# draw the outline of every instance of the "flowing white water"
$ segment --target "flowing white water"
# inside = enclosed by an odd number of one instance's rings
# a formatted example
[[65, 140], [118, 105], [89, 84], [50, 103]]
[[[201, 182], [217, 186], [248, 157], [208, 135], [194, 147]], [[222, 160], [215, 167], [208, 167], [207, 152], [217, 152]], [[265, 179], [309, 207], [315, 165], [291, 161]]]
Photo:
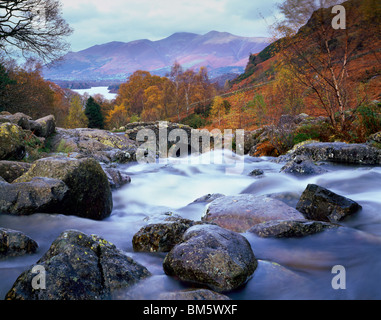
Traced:
[[[188, 158], [180, 159], [170, 159], [164, 163], [150, 164], [141, 164], [133, 163], [117, 167], [131, 176], [132, 182], [113, 193], [114, 208], [111, 216], [103, 221], [94, 221], [73, 216], [38, 214], [22, 217], [0, 215], [0, 226], [25, 232], [40, 244], [37, 254], [0, 260], [0, 298], [3, 298], [21, 272], [37, 261], [46, 251], [54, 239], [63, 231], [69, 229], [76, 229], [89, 234], [96, 234], [112, 242], [150, 270], [154, 275], [132, 290], [135, 298], [154, 299], [160, 292], [175, 290], [187, 286], [165, 275], [162, 268], [162, 260], [166, 254], [133, 253], [131, 238], [142, 226], [154, 222], [157, 217], [166, 212], [172, 212], [193, 220], [200, 220], [206, 209], [206, 203], [192, 203], [196, 199], [208, 193], [221, 193], [227, 195], [246, 193], [258, 194], [287, 193], [285, 200], [291, 205], [295, 204], [308, 183], [315, 183], [359, 202], [364, 209], [340, 223], [346, 228], [334, 229], [303, 238], [293, 239], [263, 239], [248, 233], [242, 234], [248, 239], [259, 262], [259, 266], [247, 284], [238, 290], [227, 294], [234, 299], [380, 299], [381, 267], [381, 167], [325, 165], [331, 172], [317, 176], [300, 178], [280, 173], [282, 165], [263, 159], [245, 157], [244, 171], [238, 175], [226, 175], [226, 164], [196, 164]], [[335, 275], [331, 272], [333, 265], [342, 265], [346, 270], [346, 290], [336, 290], [332, 288], [331, 281]], [[262, 169], [265, 173], [260, 178], [247, 175], [254, 169]]]

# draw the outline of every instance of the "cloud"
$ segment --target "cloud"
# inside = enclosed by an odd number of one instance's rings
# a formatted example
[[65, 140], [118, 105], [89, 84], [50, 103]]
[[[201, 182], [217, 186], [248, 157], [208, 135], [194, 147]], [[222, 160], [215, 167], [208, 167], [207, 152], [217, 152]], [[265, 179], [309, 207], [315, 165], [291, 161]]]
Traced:
[[146, 38], [152, 40], [157, 40], [167, 37], [176, 32], [191, 32], [204, 34], [212, 30], [224, 31], [243, 36], [267, 36], [268, 27], [259, 13], [266, 17], [270, 16], [269, 12], [277, 0], [267, 0], [264, 4], [263, 0], [159, 0], [70, 0], [63, 0], [63, 15], [67, 22], [74, 28], [74, 34], [69, 38], [74, 52], [96, 44], [100, 44], [112, 41], [129, 41]]

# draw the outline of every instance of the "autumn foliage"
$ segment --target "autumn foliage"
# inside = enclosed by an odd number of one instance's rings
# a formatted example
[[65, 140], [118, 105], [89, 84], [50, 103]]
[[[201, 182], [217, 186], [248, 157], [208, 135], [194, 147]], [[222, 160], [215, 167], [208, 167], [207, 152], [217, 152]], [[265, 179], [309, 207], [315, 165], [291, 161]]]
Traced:
[[41, 73], [41, 65], [30, 62], [22, 67], [18, 66], [12, 61], [1, 63], [2, 75], [0, 78], [0, 88], [0, 111], [7, 111], [11, 113], [21, 112], [35, 119], [43, 117], [50, 114], [54, 115], [58, 125], [63, 125], [68, 114], [70, 103], [69, 92], [62, 89], [54, 83], [44, 80]]
[[193, 103], [210, 99], [214, 95], [215, 91], [214, 87], [209, 81], [206, 68], [201, 68], [197, 73], [193, 70], [185, 70], [177, 63], [175, 63], [166, 77], [152, 75], [147, 71], [138, 70], [131, 75], [125, 83], [121, 84], [116, 98], [114, 107], [107, 112], [106, 119], [106, 124], [108, 128], [118, 128], [126, 123], [139, 120], [146, 121], [168, 120], [179, 121], [191, 113]]
[[[323, 116], [329, 119], [332, 131], [332, 139], [340, 139], [348, 141], [362, 141], [366, 138], [363, 132], [368, 130], [364, 128], [360, 130], [359, 122], [365, 123], [363, 106], [372, 106], [374, 100], [380, 100], [381, 77], [381, 58], [380, 54], [381, 40], [381, 5], [379, 1], [367, 0], [352, 0], [342, 3], [345, 10], [345, 29], [336, 29], [331, 26], [335, 15], [329, 5], [312, 11], [311, 0], [284, 0], [280, 7], [286, 19], [273, 26], [278, 38], [260, 53], [251, 55], [245, 73], [241, 75], [231, 82], [230, 94], [224, 95], [231, 104], [237, 120], [242, 119], [242, 112], [249, 117], [250, 110], [257, 121], [241, 121], [244, 129], [251, 129], [258, 125], [278, 125], [280, 117], [286, 114], [295, 115], [301, 113], [306, 113], [311, 116]], [[380, 118], [380, 111], [375, 107], [369, 107], [367, 113]], [[241, 106], [244, 96], [247, 102], [243, 111]], [[227, 121], [226, 125], [233, 124], [238, 121]], [[336, 1], [325, 1], [324, 3], [334, 4]]]

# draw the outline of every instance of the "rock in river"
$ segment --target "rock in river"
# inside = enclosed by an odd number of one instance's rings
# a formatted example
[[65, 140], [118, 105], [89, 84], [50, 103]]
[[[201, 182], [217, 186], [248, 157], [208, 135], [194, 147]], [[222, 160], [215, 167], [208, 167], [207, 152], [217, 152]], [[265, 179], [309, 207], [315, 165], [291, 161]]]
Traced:
[[186, 219], [173, 217], [175, 219], [168, 220], [162, 223], [150, 224], [141, 228], [133, 237], [132, 241], [133, 245], [134, 251], [141, 252], [169, 252], [174, 246], [182, 241], [182, 237], [186, 230], [192, 226], [201, 223]]
[[106, 167], [108, 168], [104, 168], [104, 170], [107, 176], [111, 189], [114, 190], [119, 188], [131, 182], [131, 177], [129, 176], [125, 173], [121, 171], [114, 168]]
[[35, 213], [56, 213], [61, 210], [61, 207], [68, 192], [68, 188], [64, 182], [58, 179], [35, 177], [30, 182], [14, 183], [10, 184], [5, 182], [0, 182], [0, 212], [15, 215], [27, 215]]
[[318, 221], [302, 220], [273, 220], [258, 224], [249, 229], [248, 231], [257, 235], [264, 238], [268, 237], [283, 238], [298, 237], [302, 237], [323, 231], [324, 229], [337, 227], [339, 226], [330, 223]]
[[52, 244], [50, 248], [36, 264], [45, 270], [45, 289], [33, 288], [32, 280], [36, 275], [33, 271], [33, 266], [19, 276], [11, 289], [6, 295], [6, 299], [13, 300], [93, 300], [110, 299], [114, 291], [128, 287], [149, 276], [149, 271], [126, 255], [109, 242], [94, 235], [90, 236], [75, 230], [69, 230], [62, 233]]
[[307, 219], [322, 221], [335, 222], [342, 220], [343, 218], [356, 212], [362, 208], [359, 204], [352, 200], [337, 194], [323, 187], [313, 184], [309, 184], [303, 193], [297, 205], [296, 209], [303, 213]]
[[249, 243], [242, 235], [220, 227], [215, 225], [197, 225], [188, 229], [183, 236], [183, 242], [175, 246], [167, 255], [163, 263], [163, 267], [166, 274], [177, 277], [184, 281], [190, 282], [210, 287], [213, 291], [222, 292], [229, 291], [239, 287], [247, 281], [254, 272], [257, 266], [257, 261]]
[[322, 174], [328, 172], [327, 170], [317, 165], [309, 159], [302, 156], [296, 156], [294, 159], [286, 163], [286, 164], [283, 168], [282, 166], [281, 172], [286, 173], [302, 176], [309, 175], [315, 175]]
[[0, 257], [6, 256], [7, 257], [14, 256], [18, 256], [30, 253], [35, 253], [39, 245], [32, 239], [30, 237], [19, 231], [4, 228], [0, 228]]
[[64, 202], [56, 213], [68, 214], [98, 220], [108, 217], [111, 213], [113, 205], [111, 190], [107, 176], [98, 162], [91, 158], [74, 159], [66, 157], [58, 158], [51, 157], [35, 161], [30, 170], [14, 181], [17, 182], [29, 182], [35, 177], [45, 177], [59, 179], [63, 181], [69, 189]]
[[271, 220], [283, 220], [304, 219], [304, 216], [298, 211], [279, 200], [265, 196], [259, 196], [248, 194], [239, 194], [241, 195], [221, 197], [211, 202], [204, 217], [203, 216], [202, 221], [213, 222], [222, 227], [237, 232], [245, 232], [250, 228], [256, 224]]
[[326, 143], [324, 142], [313, 143], [305, 144], [293, 150], [291, 155], [294, 156], [301, 155], [315, 161], [327, 161], [350, 164], [373, 165], [377, 165], [381, 164], [381, 150], [366, 144], [349, 144], [341, 142]]

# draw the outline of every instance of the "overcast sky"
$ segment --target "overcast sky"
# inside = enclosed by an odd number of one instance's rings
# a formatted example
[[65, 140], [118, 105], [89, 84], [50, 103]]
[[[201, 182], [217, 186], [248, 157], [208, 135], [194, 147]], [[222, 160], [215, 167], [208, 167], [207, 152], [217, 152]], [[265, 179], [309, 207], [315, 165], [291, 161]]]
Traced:
[[213, 30], [230, 33], [241, 36], [269, 36], [268, 29], [276, 12], [275, 4], [281, 0], [62, 0], [63, 8], [63, 16], [75, 31], [69, 39], [72, 51], [78, 51], [94, 45], [114, 41], [121, 41], [126, 42], [139, 39], [160, 40], [176, 32], [189, 32], [204, 34]]

